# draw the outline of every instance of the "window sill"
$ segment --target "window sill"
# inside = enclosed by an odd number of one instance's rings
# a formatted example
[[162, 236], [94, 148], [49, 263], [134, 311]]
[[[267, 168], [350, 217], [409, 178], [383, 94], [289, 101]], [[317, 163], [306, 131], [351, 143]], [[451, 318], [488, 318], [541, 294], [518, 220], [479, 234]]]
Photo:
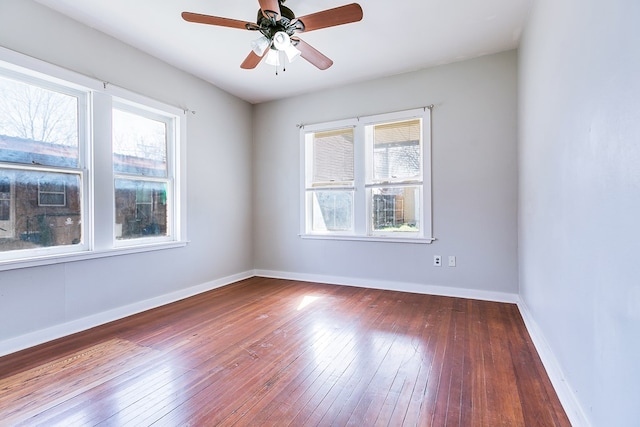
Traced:
[[350, 235], [336, 235], [314, 234], [302, 234], [298, 235], [303, 239], [320, 240], [332, 240], [355, 241], [381, 242], [390, 243], [400, 243], [423, 244], [430, 244], [437, 239], [433, 238], [422, 238], [398, 237], [372, 236]]
[[190, 242], [187, 241], [175, 241], [162, 243], [133, 246], [103, 250], [86, 251], [64, 254], [46, 255], [24, 259], [8, 260], [0, 262], [0, 271], [64, 263], [95, 259], [109, 257], [156, 251], [184, 247]]

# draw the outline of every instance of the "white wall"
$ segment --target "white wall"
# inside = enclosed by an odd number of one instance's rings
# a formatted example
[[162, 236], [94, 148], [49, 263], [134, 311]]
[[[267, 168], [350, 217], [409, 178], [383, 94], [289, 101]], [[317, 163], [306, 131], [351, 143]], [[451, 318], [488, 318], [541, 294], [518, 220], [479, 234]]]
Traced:
[[[391, 286], [418, 291], [433, 291], [434, 286], [445, 293], [453, 293], [462, 288], [484, 292], [517, 294], [517, 176], [516, 163], [517, 53], [513, 51], [472, 60], [263, 104], [255, 106], [254, 143], [255, 268], [275, 275], [313, 277], [345, 283]], [[432, 152], [433, 166], [433, 233], [438, 240], [430, 245], [378, 242], [311, 240], [298, 238], [300, 226], [299, 218], [300, 148], [297, 123], [307, 124], [426, 106], [434, 103]], [[432, 266], [433, 254], [457, 256], [458, 266], [454, 268]]]
[[538, 0], [534, 5], [520, 50], [519, 223], [519, 252], [521, 296], [551, 349], [588, 422], [598, 426], [637, 426], [640, 421], [640, 35], [640, 2], [624, 0]]
[[251, 226], [251, 131], [252, 109], [250, 105], [208, 84], [90, 28], [81, 25], [30, 0], [0, 0], [0, 45], [37, 58], [111, 83], [169, 104], [195, 110], [197, 115], [188, 114], [187, 157], [189, 245], [183, 248], [109, 258], [0, 272], [0, 353], [11, 348], [3, 347], [10, 339], [71, 322], [77, 326], [79, 319], [130, 306], [168, 294], [178, 294], [187, 289], [249, 272], [253, 269]]

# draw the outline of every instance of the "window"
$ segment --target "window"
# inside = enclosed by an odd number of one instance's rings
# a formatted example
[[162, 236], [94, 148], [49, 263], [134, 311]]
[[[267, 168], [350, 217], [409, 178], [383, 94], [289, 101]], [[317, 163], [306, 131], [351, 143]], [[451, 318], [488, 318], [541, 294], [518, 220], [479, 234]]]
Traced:
[[86, 137], [87, 105], [88, 94], [76, 88], [7, 69], [0, 69], [0, 191], [0, 252], [4, 258], [12, 258], [12, 253], [19, 251], [23, 253], [31, 248], [34, 255], [42, 248], [53, 248], [52, 253], [85, 249], [87, 243], [84, 237], [82, 195], [86, 187], [85, 159], [80, 155], [79, 147], [87, 143]]
[[14, 268], [27, 261], [33, 264], [54, 262], [59, 256], [94, 257], [117, 252], [125, 247], [128, 251], [147, 250], [183, 242], [184, 216], [180, 214], [184, 191], [179, 160], [182, 148], [180, 141], [184, 134], [180, 110], [123, 90], [0, 48], [0, 269]]
[[361, 239], [424, 242], [431, 242], [430, 131], [430, 108], [413, 110], [301, 127], [301, 138], [303, 145], [303, 189], [301, 215], [302, 219], [301, 234], [306, 237]]
[[48, 179], [42, 180], [38, 183], [38, 206], [56, 206], [61, 207], [66, 206], [66, 186], [63, 179], [52, 177]]
[[311, 216], [310, 231], [315, 232], [348, 232], [352, 230], [353, 220], [354, 164], [354, 132], [352, 128], [310, 133], [311, 179], [307, 195]]

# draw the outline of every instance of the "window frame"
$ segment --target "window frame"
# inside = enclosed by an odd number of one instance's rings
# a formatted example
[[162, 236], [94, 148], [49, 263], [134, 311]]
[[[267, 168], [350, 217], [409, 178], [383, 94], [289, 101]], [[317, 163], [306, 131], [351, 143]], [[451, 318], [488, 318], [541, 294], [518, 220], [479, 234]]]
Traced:
[[[306, 239], [355, 240], [404, 243], [430, 243], [435, 240], [432, 236], [431, 155], [431, 114], [432, 106], [421, 108], [334, 121], [300, 126], [300, 229], [299, 236]], [[313, 166], [311, 135], [315, 133], [341, 129], [349, 127], [354, 127], [354, 155], [353, 216], [353, 229], [347, 232], [313, 231], [310, 226], [311, 216], [309, 193], [313, 191], [319, 191], [317, 187], [310, 188], [309, 174]], [[373, 178], [373, 140], [366, 135], [371, 126], [393, 122], [408, 121], [413, 119], [421, 119], [421, 179], [394, 179], [377, 182]], [[374, 231], [371, 224], [373, 220], [372, 216], [373, 202], [372, 189], [383, 187], [409, 187], [421, 185], [420, 198], [421, 207], [419, 217], [420, 223], [419, 232]], [[338, 185], [335, 189], [342, 189]]]
[[[312, 139], [306, 137], [312, 133], [329, 132], [336, 130], [353, 128], [354, 146], [354, 163], [356, 158], [357, 124], [357, 120], [351, 119], [331, 122], [317, 126], [315, 125], [308, 127], [308, 133], [301, 128], [301, 136], [303, 157], [302, 166], [303, 164], [302, 183], [303, 188], [302, 207], [302, 226], [303, 234], [317, 236], [326, 234], [315, 232], [310, 232], [309, 230], [313, 221], [313, 214], [312, 209], [307, 209], [313, 202], [312, 196], [316, 192], [351, 192], [351, 214], [352, 222], [355, 221], [355, 209], [357, 171], [354, 165], [354, 178], [353, 183], [343, 182], [333, 183], [329, 182], [325, 183], [317, 183], [313, 181], [312, 174], [306, 175], [306, 170], [313, 171], [313, 156], [304, 154], [309, 152], [313, 143]], [[354, 234], [353, 225], [351, 230], [337, 230], [325, 235], [341, 236], [346, 237]]]
[[117, 109], [149, 119], [165, 123], [166, 153], [166, 176], [162, 177], [113, 171], [114, 185], [114, 198], [115, 196], [115, 180], [127, 180], [150, 183], [166, 183], [166, 196], [169, 203], [167, 213], [167, 234], [163, 236], [140, 237], [129, 239], [118, 239], [115, 227], [115, 198], [114, 202], [114, 226], [113, 243], [114, 247], [126, 247], [160, 243], [174, 240], [174, 233], [178, 233], [180, 228], [174, 223], [179, 215], [176, 205], [176, 160], [176, 148], [178, 137], [177, 133], [178, 119], [175, 115], [171, 115], [147, 105], [143, 106], [121, 98], [114, 98], [111, 109]]
[[[0, 162], [0, 168], [59, 173], [75, 173], [80, 175], [82, 189], [80, 203], [82, 223], [82, 244], [6, 251], [0, 253], [0, 271], [26, 267], [152, 251], [185, 246], [187, 242], [186, 225], [186, 116], [185, 110], [42, 61], [5, 48], [0, 47], [0, 72], [12, 79], [74, 96], [78, 99], [78, 168]], [[132, 239], [137, 241], [124, 244], [115, 240], [115, 175], [111, 150], [111, 109], [114, 103], [127, 104], [154, 114], [171, 118], [173, 142], [167, 144], [167, 163], [172, 201], [171, 212], [171, 232], [168, 238], [158, 239]], [[38, 204], [40, 201], [40, 185], [38, 185]], [[69, 203], [67, 193], [64, 200]]]

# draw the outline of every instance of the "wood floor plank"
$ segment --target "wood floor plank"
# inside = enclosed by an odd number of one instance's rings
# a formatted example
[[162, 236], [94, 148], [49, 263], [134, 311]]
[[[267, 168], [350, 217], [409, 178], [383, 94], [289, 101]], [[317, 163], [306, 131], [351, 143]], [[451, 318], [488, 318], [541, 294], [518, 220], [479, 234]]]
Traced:
[[0, 426], [171, 426], [182, 425], [231, 426], [344, 426], [570, 426], [515, 305], [481, 301], [256, 277], [23, 351], [0, 358]]
[[[346, 310], [339, 313], [333, 313], [332, 319], [339, 319], [343, 327], [343, 331], [340, 337], [345, 337], [347, 343], [359, 350], [362, 348], [359, 344], [361, 339], [358, 333], [361, 328], [369, 328], [371, 323], [375, 323], [382, 312], [378, 309], [379, 305], [384, 299], [384, 295], [380, 295], [375, 300], [366, 294], [357, 304], [349, 305]], [[301, 391], [306, 391], [312, 382], [317, 379], [317, 375], [320, 371], [316, 365], [310, 373], [302, 382], [296, 381], [293, 383], [287, 394], [283, 395], [286, 399], [270, 413], [266, 419], [268, 424], [276, 425], [284, 417], [295, 419], [304, 408], [302, 405], [296, 405], [296, 402], [303, 400], [305, 396]], [[351, 374], [347, 369], [352, 369], [359, 364], [353, 360], [360, 355], [356, 353], [350, 358], [346, 356], [349, 360], [347, 368], [339, 378], [340, 379], [347, 377], [352, 378]], [[343, 351], [348, 347], [343, 343], [339, 350]], [[326, 362], [331, 356], [323, 358]]]
[[346, 425], [351, 418], [372, 379], [378, 370], [388, 351], [389, 343], [383, 340], [384, 335], [389, 328], [390, 317], [388, 307], [391, 302], [391, 293], [369, 307], [376, 313], [372, 323], [367, 325], [367, 330], [382, 331], [379, 337], [366, 335], [358, 338], [360, 346], [364, 349], [363, 356], [355, 366], [347, 383], [341, 386], [341, 391], [336, 400], [336, 405], [333, 405], [323, 419], [323, 423], [335, 425]]
[[350, 423], [356, 425], [361, 422], [367, 425], [374, 425], [376, 421], [384, 424], [383, 418], [380, 417], [380, 412], [389, 394], [393, 394], [393, 386], [399, 387], [396, 380], [404, 362], [414, 351], [409, 334], [410, 318], [415, 317], [414, 308], [408, 301], [412, 296], [398, 294], [395, 306], [391, 310], [395, 319], [393, 326], [389, 331], [390, 347], [382, 363], [383, 369], [379, 369], [370, 383], [367, 391], [361, 398], [357, 409], [351, 416]]
[[[305, 390], [323, 374], [326, 376], [340, 378], [344, 375], [344, 371], [355, 358], [354, 352], [357, 348], [354, 332], [353, 324], [358, 322], [361, 317], [359, 313], [363, 304], [368, 304], [367, 300], [359, 300], [359, 295], [366, 293], [352, 288], [356, 293], [350, 294], [349, 299], [353, 298], [356, 302], [349, 308], [350, 314], [333, 311], [331, 319], [320, 321], [318, 327], [322, 329], [331, 329], [334, 333], [313, 347], [314, 356], [308, 359], [299, 358], [295, 363], [287, 367], [286, 371], [279, 373], [282, 378], [277, 381], [270, 379], [269, 386], [277, 395], [275, 400], [260, 398], [245, 415], [251, 417], [262, 426], [278, 422], [301, 399], [301, 390]], [[333, 370], [325, 374], [328, 362], [333, 366]], [[348, 321], [344, 318], [348, 315]], [[341, 371], [338, 375], [335, 371]]]

